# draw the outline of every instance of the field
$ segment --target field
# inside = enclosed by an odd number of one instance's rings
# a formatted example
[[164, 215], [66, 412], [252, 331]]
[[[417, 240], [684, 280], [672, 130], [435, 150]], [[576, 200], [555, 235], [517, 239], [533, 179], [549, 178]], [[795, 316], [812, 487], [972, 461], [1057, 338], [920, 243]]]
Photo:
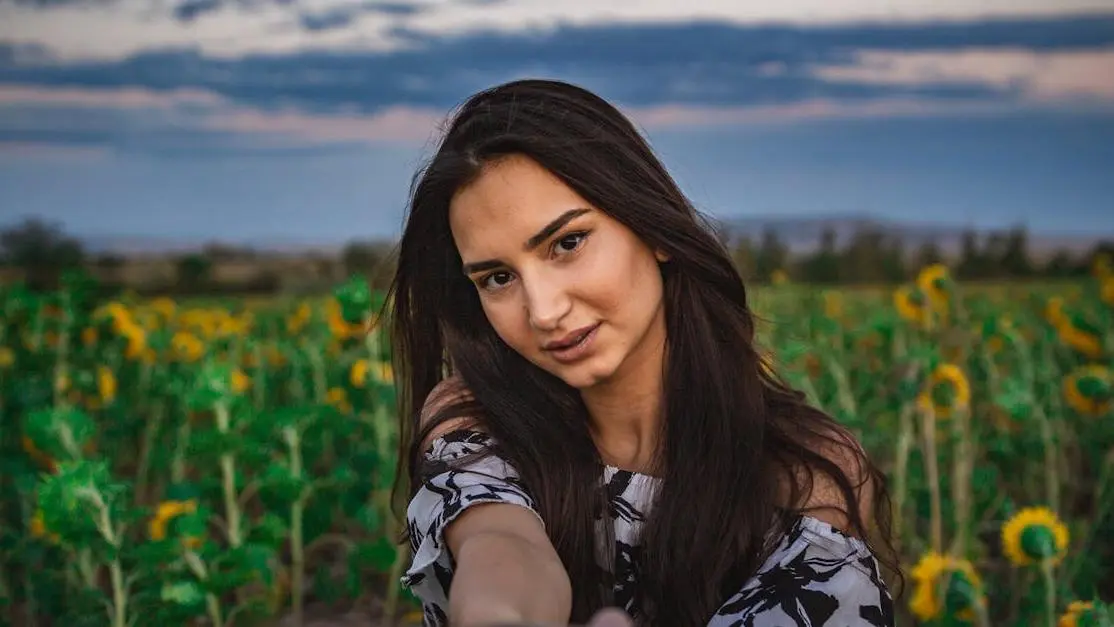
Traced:
[[[302, 301], [176, 303], [169, 300], [97, 302], [83, 279], [72, 276], [62, 290], [42, 297], [12, 287], [3, 293], [0, 346], [0, 625], [70, 626], [380, 624], [414, 619], [415, 603], [395, 583], [409, 555], [391, 540], [400, 532], [389, 510], [395, 459], [394, 386], [386, 338], [363, 325], [380, 300], [356, 277], [329, 297]], [[1104, 261], [1091, 280], [1071, 284], [962, 286], [936, 265], [900, 289], [825, 290], [782, 285], [756, 290], [755, 302], [770, 363], [799, 389], [854, 430], [889, 476], [907, 589], [897, 604], [898, 624], [1026, 626], [1110, 625], [1106, 603], [1114, 600], [1114, 279]]]

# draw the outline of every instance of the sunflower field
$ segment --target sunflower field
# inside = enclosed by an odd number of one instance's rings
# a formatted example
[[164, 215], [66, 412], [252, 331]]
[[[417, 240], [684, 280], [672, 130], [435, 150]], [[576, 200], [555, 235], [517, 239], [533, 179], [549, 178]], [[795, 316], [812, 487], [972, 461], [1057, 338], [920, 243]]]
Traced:
[[[359, 608], [357, 625], [413, 623], [415, 603], [396, 583], [410, 555], [394, 542], [401, 530], [389, 510], [396, 458], [395, 393], [387, 339], [370, 320], [383, 301], [358, 275], [325, 297], [299, 300], [183, 302], [127, 297], [102, 303], [87, 278], [72, 274], [54, 294], [32, 293], [14, 285], [0, 295], [0, 625], [119, 627], [155, 625], [309, 625], [323, 606], [341, 614]], [[773, 368], [855, 432], [888, 476], [905, 587], [894, 608], [900, 625], [1112, 626], [1114, 583], [1114, 276], [1109, 258], [1098, 258], [1092, 279], [1068, 284], [956, 285], [945, 266], [931, 266], [898, 290], [820, 289], [785, 282], [755, 291], [763, 345]]]

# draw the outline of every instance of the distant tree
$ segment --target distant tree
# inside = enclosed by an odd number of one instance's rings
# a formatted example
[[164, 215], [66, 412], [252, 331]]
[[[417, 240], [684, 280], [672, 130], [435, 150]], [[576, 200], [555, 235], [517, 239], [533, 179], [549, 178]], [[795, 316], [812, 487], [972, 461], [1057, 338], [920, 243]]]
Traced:
[[983, 255], [986, 270], [982, 278], [1001, 278], [1005, 273], [1002, 265], [1002, 261], [1005, 257], [1007, 249], [1008, 239], [1005, 234], [998, 232], [993, 232], [988, 235], [984, 249]]
[[369, 241], [354, 241], [346, 245], [341, 255], [341, 260], [345, 273], [349, 275], [357, 273], [365, 275], [373, 288], [385, 288], [389, 282], [396, 261], [395, 252], [390, 244], [385, 242]]
[[1048, 260], [1043, 267], [1043, 274], [1050, 278], [1066, 278], [1079, 274], [1080, 264], [1067, 250], [1061, 249], [1055, 252]]
[[1023, 227], [1018, 227], [1010, 230], [1006, 236], [999, 265], [1006, 276], [1021, 278], [1030, 277], [1033, 273], [1033, 266], [1027, 250], [1028, 238], [1027, 230]]
[[756, 251], [753, 243], [750, 238], [744, 235], [736, 238], [730, 244], [729, 249], [731, 253], [734, 264], [745, 281], [754, 278], [755, 273]]
[[0, 256], [5, 264], [23, 269], [26, 275], [27, 285], [33, 289], [43, 289], [54, 285], [62, 271], [82, 266], [85, 255], [82, 245], [77, 240], [66, 235], [59, 224], [46, 222], [37, 218], [28, 218], [19, 224], [0, 231]]
[[988, 269], [986, 259], [979, 248], [978, 234], [972, 230], [966, 230], [962, 236], [960, 258], [956, 268], [956, 278], [961, 279], [977, 279], [987, 277]]
[[821, 284], [833, 284], [840, 281], [840, 254], [837, 248], [836, 235], [833, 229], [829, 227], [822, 232], [818, 250], [813, 254], [805, 257], [800, 264], [802, 279], [807, 282]]
[[904, 244], [900, 238], [892, 237], [884, 244], [880, 253], [881, 257], [881, 269], [884, 281], [891, 284], [901, 282], [907, 279], [907, 271]]
[[933, 239], [929, 239], [923, 242], [916, 252], [914, 263], [917, 271], [927, 266], [943, 262], [944, 258], [941, 250], [937, 242]]
[[840, 271], [840, 277], [844, 282], [863, 283], [875, 283], [883, 281], [885, 276], [880, 266], [882, 260], [885, 235], [878, 229], [871, 227], [866, 227], [856, 231], [841, 256]]
[[790, 261], [788, 247], [783, 243], [775, 230], [767, 228], [763, 233], [761, 242], [755, 256], [754, 271], [754, 278], [762, 282], [768, 282], [775, 270], [784, 270]]
[[179, 289], [188, 292], [192, 292], [208, 285], [211, 279], [212, 261], [207, 255], [200, 253], [192, 253], [183, 256], [177, 261], [176, 268]]

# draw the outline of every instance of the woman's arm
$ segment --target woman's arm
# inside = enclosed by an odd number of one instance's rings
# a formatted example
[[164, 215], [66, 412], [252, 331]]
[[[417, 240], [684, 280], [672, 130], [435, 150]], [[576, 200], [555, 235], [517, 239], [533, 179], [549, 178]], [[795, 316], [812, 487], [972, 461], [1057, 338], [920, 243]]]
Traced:
[[471, 508], [445, 529], [445, 539], [456, 561], [450, 595], [449, 617], [451, 625], [463, 627], [517, 623], [567, 625], [571, 609], [571, 587], [567, 573], [536, 515], [521, 507], [507, 504], [484, 504]]
[[[475, 627], [498, 624], [524, 623], [566, 625], [571, 612], [571, 586], [568, 576], [537, 515], [519, 505], [502, 503], [484, 503], [469, 507], [444, 529], [445, 542], [455, 562], [449, 594], [449, 622], [455, 627]], [[440, 382], [430, 394], [422, 413], [422, 423], [429, 421], [437, 411], [451, 403], [470, 398], [470, 393], [459, 378], [453, 377]], [[473, 420], [457, 418], [438, 425], [422, 445], [428, 446], [432, 440], [458, 428], [467, 426], [477, 428]]]

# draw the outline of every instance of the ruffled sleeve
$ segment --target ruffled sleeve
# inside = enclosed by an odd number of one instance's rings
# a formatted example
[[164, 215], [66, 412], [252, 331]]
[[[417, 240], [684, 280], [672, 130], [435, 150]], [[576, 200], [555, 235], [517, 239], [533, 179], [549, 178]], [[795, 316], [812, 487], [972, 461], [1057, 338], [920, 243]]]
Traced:
[[455, 562], [445, 543], [444, 529], [471, 506], [484, 503], [507, 503], [521, 506], [537, 514], [535, 501], [520, 482], [517, 472], [504, 460], [491, 454], [472, 460], [466, 458], [486, 451], [494, 441], [489, 435], [473, 430], [458, 430], [435, 440], [426, 455], [429, 470], [421, 487], [408, 505], [407, 520], [413, 559], [401, 582], [422, 602], [426, 625], [444, 625], [447, 619], [448, 595]]

